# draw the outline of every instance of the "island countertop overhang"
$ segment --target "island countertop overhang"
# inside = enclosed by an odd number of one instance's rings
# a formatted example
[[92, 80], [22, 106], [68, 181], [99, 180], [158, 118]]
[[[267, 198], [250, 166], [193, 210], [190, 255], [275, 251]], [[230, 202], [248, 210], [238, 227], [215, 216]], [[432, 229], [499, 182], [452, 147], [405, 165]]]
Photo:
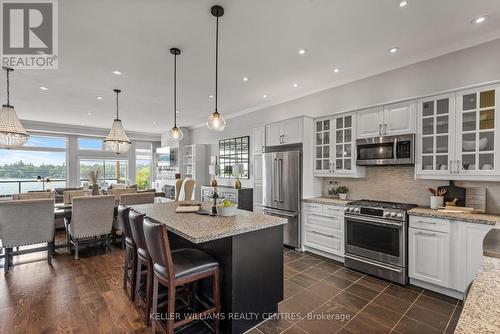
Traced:
[[232, 217], [211, 216], [201, 215], [193, 213], [175, 213], [178, 202], [170, 202], [166, 203], [160, 203], [137, 205], [130, 206], [132, 209], [166, 225], [168, 230], [176, 234], [193, 243], [197, 244], [224, 238], [286, 224], [288, 223], [286, 218], [272, 216], [241, 210], [237, 210], [236, 216]]

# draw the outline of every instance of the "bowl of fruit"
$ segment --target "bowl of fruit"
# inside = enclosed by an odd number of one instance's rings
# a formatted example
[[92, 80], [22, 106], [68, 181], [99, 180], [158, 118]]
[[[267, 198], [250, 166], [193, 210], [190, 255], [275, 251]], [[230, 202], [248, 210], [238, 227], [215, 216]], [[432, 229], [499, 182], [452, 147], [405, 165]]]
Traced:
[[221, 204], [217, 205], [217, 213], [219, 216], [228, 217], [235, 216], [236, 214], [236, 205], [226, 199]]

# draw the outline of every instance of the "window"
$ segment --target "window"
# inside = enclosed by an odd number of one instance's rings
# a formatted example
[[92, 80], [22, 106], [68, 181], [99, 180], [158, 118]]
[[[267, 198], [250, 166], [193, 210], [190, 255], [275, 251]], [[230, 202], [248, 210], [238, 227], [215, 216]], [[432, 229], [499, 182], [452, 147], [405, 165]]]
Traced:
[[81, 150], [97, 150], [102, 151], [103, 149], [103, 139], [97, 138], [78, 137], [78, 148]]
[[136, 183], [139, 190], [151, 189], [151, 173], [152, 149], [138, 148], [136, 151]]
[[[39, 135], [31, 135], [28, 140], [25, 146], [12, 150], [8, 150], [0, 149], [0, 197], [7, 197], [20, 192], [37, 191], [45, 189], [52, 189], [56, 187], [66, 187], [66, 153], [67, 141], [66, 137], [54, 137]], [[44, 180], [49, 179], [51, 182], [36, 182], [39, 175]]]
[[80, 182], [89, 181], [89, 173], [91, 170], [98, 169], [100, 177], [99, 180], [102, 182], [107, 182], [108, 184], [125, 183], [128, 181], [128, 164], [127, 160], [103, 159], [80, 159]]

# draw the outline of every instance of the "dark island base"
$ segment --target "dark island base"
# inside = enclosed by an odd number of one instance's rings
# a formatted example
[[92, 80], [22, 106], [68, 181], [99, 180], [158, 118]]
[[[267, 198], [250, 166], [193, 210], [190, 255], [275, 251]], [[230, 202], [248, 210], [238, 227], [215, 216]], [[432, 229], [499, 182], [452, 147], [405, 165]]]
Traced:
[[[237, 235], [199, 244], [194, 244], [173, 233], [168, 234], [172, 249], [185, 247], [198, 248], [210, 254], [219, 261], [221, 268], [221, 296], [222, 308], [221, 333], [229, 333], [234, 334], [243, 333], [269, 317], [278, 310], [277, 306], [283, 299], [283, 225]], [[201, 291], [207, 291], [207, 298], [211, 298], [210, 293], [210, 282], [203, 282]]]

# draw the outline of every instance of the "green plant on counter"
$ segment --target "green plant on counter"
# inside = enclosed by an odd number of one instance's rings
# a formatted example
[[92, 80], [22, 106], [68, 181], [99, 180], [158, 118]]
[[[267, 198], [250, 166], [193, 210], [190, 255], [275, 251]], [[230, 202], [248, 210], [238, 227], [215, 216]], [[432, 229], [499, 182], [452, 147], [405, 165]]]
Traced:
[[347, 186], [342, 186], [342, 185], [338, 187], [337, 186], [336, 193], [341, 194], [347, 194], [349, 190]]

